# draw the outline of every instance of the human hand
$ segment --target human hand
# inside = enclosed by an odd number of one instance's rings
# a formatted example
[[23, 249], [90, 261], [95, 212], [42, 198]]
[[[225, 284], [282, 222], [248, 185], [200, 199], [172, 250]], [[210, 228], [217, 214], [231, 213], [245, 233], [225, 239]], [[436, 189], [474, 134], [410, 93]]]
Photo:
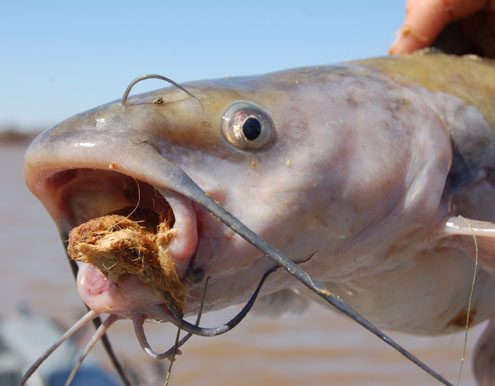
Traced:
[[434, 45], [444, 51], [450, 53], [458, 54], [473, 53], [482, 56], [495, 57], [495, 0], [407, 0], [405, 20], [398, 37], [389, 50], [389, 54], [403, 54]]

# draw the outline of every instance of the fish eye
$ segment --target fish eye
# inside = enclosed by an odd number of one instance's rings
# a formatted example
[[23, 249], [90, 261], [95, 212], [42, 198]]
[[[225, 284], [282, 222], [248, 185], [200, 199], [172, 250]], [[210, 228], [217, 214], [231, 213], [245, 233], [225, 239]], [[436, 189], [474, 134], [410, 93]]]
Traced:
[[225, 112], [222, 119], [222, 132], [227, 141], [237, 148], [245, 150], [254, 150], [259, 149], [268, 143], [273, 136], [274, 128], [273, 122], [268, 113], [258, 106], [252, 103], [246, 102], [236, 102], [229, 106]]

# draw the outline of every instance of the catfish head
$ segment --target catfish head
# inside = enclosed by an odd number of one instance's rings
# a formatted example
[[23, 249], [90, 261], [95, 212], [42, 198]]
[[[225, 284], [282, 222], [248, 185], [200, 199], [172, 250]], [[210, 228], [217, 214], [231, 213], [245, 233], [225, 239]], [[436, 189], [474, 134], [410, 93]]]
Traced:
[[[427, 112], [419, 119], [412, 119], [422, 102], [411, 94], [408, 102], [402, 88], [376, 73], [358, 66], [299, 69], [265, 76], [226, 79], [186, 84], [187, 93], [175, 87], [126, 98], [75, 116], [44, 132], [31, 146], [26, 154], [24, 172], [28, 186], [43, 203], [56, 223], [64, 240], [73, 228], [94, 218], [113, 213], [129, 214], [135, 208], [155, 213], [157, 217], [169, 208], [173, 211], [173, 233], [168, 248], [180, 279], [189, 278], [185, 314], [194, 313], [199, 309], [202, 286], [193, 279], [198, 272], [210, 278], [204, 308], [211, 310], [246, 301], [259, 279], [273, 264], [264, 254], [216, 218], [199, 200], [212, 201], [234, 215], [262, 239], [320, 280], [346, 280], [391, 269], [407, 256], [390, 261], [379, 254], [406, 234], [425, 232], [424, 223], [436, 218], [451, 155], [448, 135], [432, 112]], [[78, 290], [88, 306], [96, 311], [130, 316], [137, 311], [152, 315], [147, 309], [160, 301], [143, 282], [126, 276], [116, 286], [97, 270], [86, 265], [79, 268]], [[265, 294], [296, 285], [295, 281], [280, 272], [264, 288]], [[420, 159], [425, 152], [435, 152], [435, 157]], [[397, 229], [390, 235], [391, 226]]]

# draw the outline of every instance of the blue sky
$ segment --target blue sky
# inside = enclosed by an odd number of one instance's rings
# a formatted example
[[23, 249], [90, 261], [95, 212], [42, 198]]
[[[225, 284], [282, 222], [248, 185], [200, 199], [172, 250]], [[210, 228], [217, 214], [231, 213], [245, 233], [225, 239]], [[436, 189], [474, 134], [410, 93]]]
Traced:
[[[135, 77], [148, 73], [159, 73], [180, 82], [191, 80], [263, 73], [304, 65], [318, 65], [373, 56], [385, 55], [401, 24], [404, 13], [405, 0], [351, 1], [256, 1], [109, 1], [19, 1], [1, 0], [0, 5], [0, 126], [13, 125], [23, 128], [39, 127], [44, 128], [84, 110], [120, 97], [128, 83]], [[151, 80], [138, 86], [135, 92], [163, 87], [163, 83]]]

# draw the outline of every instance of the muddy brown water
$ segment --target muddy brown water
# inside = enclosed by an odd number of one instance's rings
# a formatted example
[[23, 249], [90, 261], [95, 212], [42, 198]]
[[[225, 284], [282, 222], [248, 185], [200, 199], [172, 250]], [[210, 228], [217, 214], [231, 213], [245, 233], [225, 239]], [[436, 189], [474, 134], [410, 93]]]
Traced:
[[[232, 332], [216, 338], [193, 337], [184, 347], [173, 368], [171, 385], [368, 385], [434, 385], [438, 383], [362, 328], [315, 303], [302, 315], [286, 314], [276, 319], [251, 314]], [[0, 175], [2, 180], [0, 194], [0, 247], [1, 271], [0, 275], [1, 313], [7, 313], [22, 303], [36, 311], [54, 319], [67, 326], [72, 324], [85, 310], [77, 294], [72, 276], [54, 225], [40, 204], [25, 187], [21, 172], [23, 155], [27, 145], [19, 143], [10, 144], [0, 143]], [[396, 340], [454, 383], [457, 376], [464, 338], [463, 334], [431, 338], [389, 332]], [[164, 379], [164, 365], [148, 358], [141, 350], [134, 336], [132, 324], [126, 321], [119, 321], [111, 329], [110, 338], [127, 369], [139, 375], [142, 384], [161, 385]], [[167, 348], [173, 343], [175, 331], [170, 325], [150, 325], [146, 327], [152, 345], [158, 350]], [[472, 348], [482, 329], [478, 326], [470, 331], [461, 386], [476, 385], [471, 370]], [[211, 326], [228, 321], [238, 308], [232, 307], [226, 310], [205, 315], [202, 324]], [[105, 366], [111, 368], [101, 347], [97, 347], [91, 355]], [[92, 330], [88, 329], [84, 335], [89, 336]]]

